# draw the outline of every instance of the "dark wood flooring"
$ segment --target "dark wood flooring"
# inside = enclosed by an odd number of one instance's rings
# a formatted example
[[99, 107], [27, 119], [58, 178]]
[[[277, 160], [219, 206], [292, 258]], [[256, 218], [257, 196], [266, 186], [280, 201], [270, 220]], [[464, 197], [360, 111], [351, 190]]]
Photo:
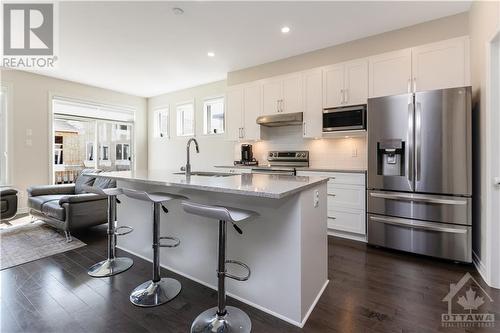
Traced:
[[[232, 299], [227, 301], [244, 309], [252, 319], [253, 332], [418, 332], [500, 332], [500, 291], [486, 286], [472, 266], [459, 264], [370, 247], [364, 244], [335, 238], [329, 238], [329, 273], [330, 283], [303, 329], [298, 328]], [[129, 293], [137, 285], [150, 278], [151, 264], [137, 257], [133, 257], [135, 264], [130, 270], [114, 277], [100, 279], [90, 278], [86, 272], [87, 268], [105, 257], [105, 227], [96, 227], [75, 236], [88, 244], [88, 246], [0, 271], [1, 285], [1, 332], [162, 332], [188, 332], [192, 321], [200, 312], [217, 304], [215, 291], [167, 271], [162, 272], [180, 280], [183, 287], [181, 294], [171, 302], [155, 308], [137, 308], [129, 302]], [[440, 300], [448, 293], [450, 283], [456, 283], [466, 272], [470, 272], [482, 285], [495, 302], [480, 308], [494, 313], [497, 319], [496, 328], [483, 329], [473, 328], [463, 329], [441, 327], [441, 313], [446, 313], [447, 305]]]

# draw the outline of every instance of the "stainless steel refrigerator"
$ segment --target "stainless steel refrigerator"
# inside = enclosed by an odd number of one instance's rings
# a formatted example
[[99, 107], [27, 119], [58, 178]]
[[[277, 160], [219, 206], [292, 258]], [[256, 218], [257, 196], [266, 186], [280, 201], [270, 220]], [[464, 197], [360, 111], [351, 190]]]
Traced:
[[368, 99], [368, 166], [367, 211], [368, 243], [376, 245], [420, 254], [471, 263], [472, 174], [471, 169], [471, 87], [463, 87]]

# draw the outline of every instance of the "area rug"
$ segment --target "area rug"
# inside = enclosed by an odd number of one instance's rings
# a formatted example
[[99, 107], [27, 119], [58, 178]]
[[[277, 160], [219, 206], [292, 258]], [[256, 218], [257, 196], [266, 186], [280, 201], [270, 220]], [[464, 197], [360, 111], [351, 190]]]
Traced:
[[5, 229], [0, 231], [0, 270], [2, 270], [39, 259], [78, 248], [87, 245], [72, 236], [72, 242], [67, 243], [64, 235], [46, 225], [41, 220], [36, 222]]

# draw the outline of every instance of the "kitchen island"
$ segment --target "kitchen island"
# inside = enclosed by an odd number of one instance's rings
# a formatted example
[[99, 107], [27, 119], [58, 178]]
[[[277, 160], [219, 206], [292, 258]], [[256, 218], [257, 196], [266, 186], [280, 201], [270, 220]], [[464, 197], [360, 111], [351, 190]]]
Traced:
[[[253, 275], [245, 283], [226, 279], [228, 295], [300, 327], [304, 324], [326, 286], [328, 282], [327, 269], [327, 178], [255, 174], [208, 174], [187, 176], [169, 171], [102, 172], [95, 176], [116, 179], [118, 187], [154, 192], [165, 192], [181, 194], [196, 202], [244, 209], [258, 212], [258, 217], [238, 224], [243, 231], [242, 235], [228, 228], [227, 255], [228, 259], [240, 260], [250, 266]], [[171, 249], [161, 248], [161, 266], [214, 289], [217, 284], [216, 270], [218, 225], [216, 220], [185, 214], [178, 202], [172, 201], [166, 204], [169, 214], [161, 214], [161, 235], [178, 237], [181, 241], [180, 247]], [[120, 195], [117, 213], [118, 226], [127, 225], [135, 229], [132, 233], [120, 239], [118, 243], [120, 248], [150, 261], [152, 257], [152, 205]], [[242, 274], [236, 267], [233, 273]]]

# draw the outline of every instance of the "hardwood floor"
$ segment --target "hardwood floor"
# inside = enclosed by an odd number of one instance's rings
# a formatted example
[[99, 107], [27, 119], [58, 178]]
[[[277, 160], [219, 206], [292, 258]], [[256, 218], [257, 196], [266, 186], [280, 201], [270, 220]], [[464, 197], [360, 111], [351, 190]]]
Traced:
[[[335, 238], [329, 238], [329, 273], [330, 283], [303, 329], [298, 328], [232, 299], [227, 302], [242, 308], [252, 318], [253, 332], [419, 332], [500, 332], [500, 291], [486, 286], [472, 266], [459, 264], [370, 247], [364, 244]], [[74, 235], [89, 245], [88, 246], [11, 268], [0, 272], [1, 284], [1, 332], [87, 332], [188, 332], [192, 320], [203, 310], [216, 305], [216, 295], [215, 291], [170, 272], [161, 272], [180, 280], [183, 287], [181, 294], [171, 302], [155, 308], [137, 308], [129, 302], [129, 293], [134, 287], [150, 278], [152, 264], [132, 255], [135, 264], [129, 271], [110, 278], [97, 279], [89, 277], [86, 272], [87, 268], [105, 257], [105, 227], [101, 226]], [[478, 281], [495, 302], [484, 304], [480, 309], [496, 314], [496, 328], [473, 328], [463, 329], [441, 327], [441, 314], [447, 312], [447, 304], [441, 300], [449, 291], [450, 283], [456, 283], [468, 271]]]

